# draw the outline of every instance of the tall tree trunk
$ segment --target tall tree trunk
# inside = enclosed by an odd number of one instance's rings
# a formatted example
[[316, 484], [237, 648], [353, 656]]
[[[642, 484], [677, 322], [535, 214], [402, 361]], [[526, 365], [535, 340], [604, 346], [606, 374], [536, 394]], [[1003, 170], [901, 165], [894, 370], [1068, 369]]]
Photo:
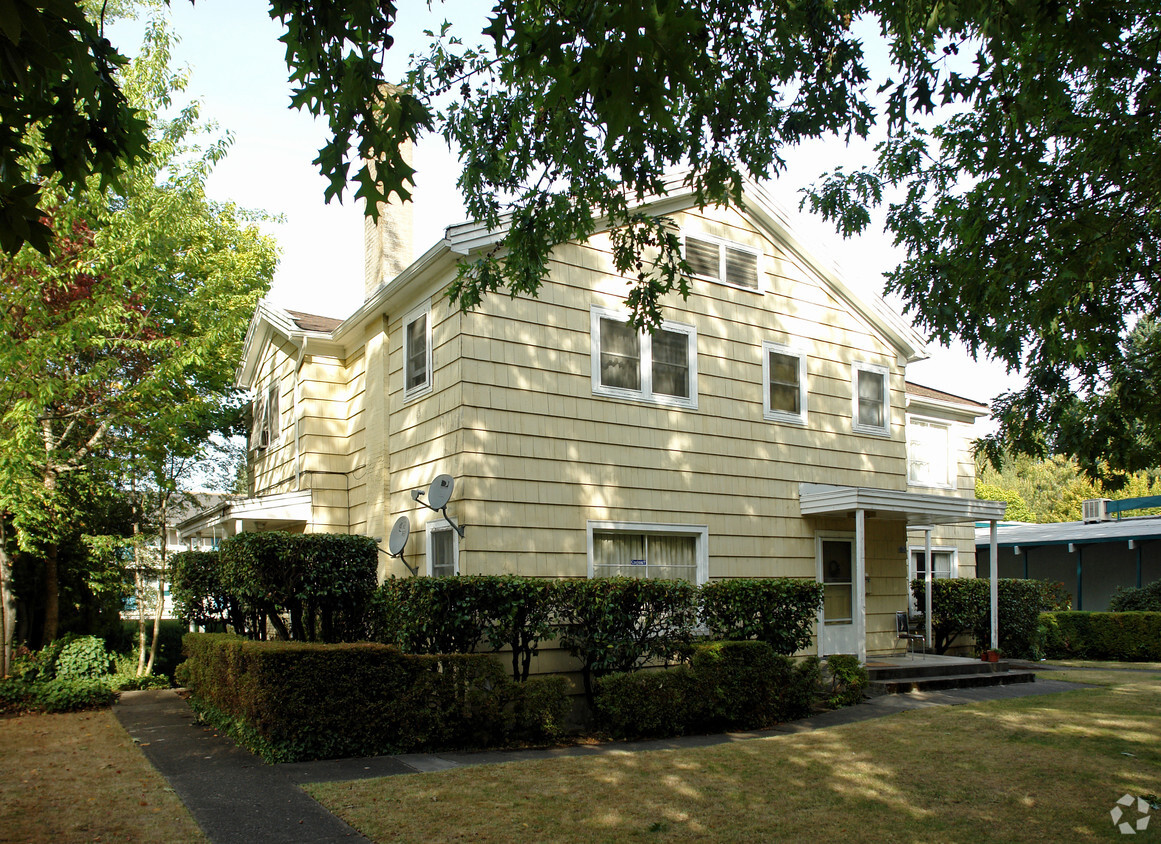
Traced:
[[145, 668], [145, 675], [152, 675], [158, 649], [161, 624], [165, 603], [165, 588], [167, 577], [168, 543], [168, 521], [167, 514], [169, 498], [168, 494], [160, 494], [159, 499], [159, 526], [158, 531], [160, 542], [160, 560], [158, 568], [157, 605], [153, 620], [153, 633], [149, 651], [148, 662]]
[[59, 598], [58, 543], [54, 541], [46, 545], [45, 556], [45, 570], [44, 593], [45, 609], [43, 635], [43, 644], [47, 644], [57, 638], [59, 619]]
[[11, 586], [12, 564], [7, 551], [6, 514], [0, 511], [0, 677], [7, 677], [10, 673], [15, 634], [15, 604]]
[[142, 508], [136, 494], [135, 480], [132, 484], [134, 516], [132, 528], [133, 533], [134, 591], [137, 609], [137, 644], [138, 658], [135, 676], [140, 677], [146, 673], [146, 649], [147, 651], [145, 606], [146, 590], [140, 539], [140, 523]]

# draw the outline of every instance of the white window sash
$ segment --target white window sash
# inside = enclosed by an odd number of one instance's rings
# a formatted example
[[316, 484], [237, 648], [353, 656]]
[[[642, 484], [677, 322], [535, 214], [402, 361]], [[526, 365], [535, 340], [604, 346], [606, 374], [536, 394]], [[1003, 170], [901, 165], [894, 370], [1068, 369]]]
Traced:
[[641, 537], [643, 553], [648, 554], [648, 543], [651, 538], [655, 540], [653, 550], [658, 562], [651, 562], [648, 556], [644, 556], [646, 563], [642, 567], [647, 577], [650, 569], [665, 568], [664, 560], [674, 552], [675, 548], [668, 546], [665, 540], [675, 538], [692, 538], [694, 542], [694, 565], [691, 582], [701, 585], [708, 581], [708, 527], [703, 525], [625, 522], [588, 521], [586, 526], [588, 555], [588, 578], [604, 576], [599, 569], [597, 558], [600, 552], [597, 547], [598, 539], [603, 536]]
[[[886, 367], [867, 363], [855, 362], [851, 368], [852, 392], [852, 420], [853, 430], [857, 433], [885, 436], [890, 436], [891, 416], [889, 372]], [[861, 394], [860, 383], [862, 373], [879, 378], [881, 400], [879, 401], [882, 424], [877, 425], [861, 422], [864, 400]]]
[[[762, 254], [760, 250], [735, 241], [699, 232], [684, 232], [683, 237], [683, 255], [693, 270], [693, 263], [688, 260], [690, 240], [698, 244], [697, 249], [708, 251], [704, 247], [711, 247], [717, 251], [717, 265], [715, 274], [693, 272], [692, 277], [751, 292], [763, 293], [762, 268]], [[750, 257], [753, 261], [754, 285], [749, 285], [731, 280], [728, 268], [731, 262], [731, 252], [736, 254], [735, 262], [739, 259], [744, 262]]]
[[[788, 422], [794, 424], [805, 424], [808, 416], [807, 400], [808, 396], [807, 381], [806, 353], [785, 345], [764, 341], [762, 345], [763, 397], [764, 418], [771, 421]], [[797, 359], [798, 399], [799, 411], [796, 413], [774, 408], [770, 398], [771, 387], [774, 375], [770, 363], [771, 353]]]
[[[411, 400], [432, 390], [432, 332], [430, 299], [410, 312], [402, 320], [402, 342], [403, 360], [402, 371], [404, 400]], [[412, 348], [411, 327], [421, 318], [423, 322], [423, 348], [422, 353], [423, 379], [415, 385], [410, 385], [413, 373], [412, 364], [420, 355]]]
[[450, 534], [452, 561], [450, 572], [442, 572], [439, 576], [456, 575], [460, 574], [459, 557], [459, 537], [457, 532], [447, 520], [440, 518], [427, 522], [425, 529], [426, 533], [425, 562], [427, 576], [432, 577], [437, 576], [435, 572], [435, 537], [438, 533], [442, 538], [445, 533]]
[[647, 332], [638, 332], [639, 352], [639, 390], [605, 384], [602, 369], [602, 320], [623, 323], [628, 323], [628, 315], [595, 305], [591, 307], [590, 318], [592, 392], [597, 395], [689, 409], [697, 409], [697, 335], [695, 326], [664, 320], [659, 328], [669, 333], [684, 335], [686, 342], [686, 385], [688, 396], [681, 396], [657, 391], [654, 386], [654, 372], [653, 337]]

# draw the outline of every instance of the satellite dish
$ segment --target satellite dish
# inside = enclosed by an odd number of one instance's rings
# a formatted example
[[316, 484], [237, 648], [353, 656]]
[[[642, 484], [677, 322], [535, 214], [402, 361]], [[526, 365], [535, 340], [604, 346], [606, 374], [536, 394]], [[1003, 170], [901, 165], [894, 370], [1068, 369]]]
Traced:
[[454, 485], [454, 481], [451, 475], [441, 474], [434, 479], [428, 491], [428, 504], [432, 509], [437, 510], [444, 508], [450, 499]]
[[400, 556], [408, 540], [410, 531], [410, 523], [407, 516], [403, 515], [396, 520], [391, 530], [388, 541], [388, 546], [389, 554], [393, 557]]

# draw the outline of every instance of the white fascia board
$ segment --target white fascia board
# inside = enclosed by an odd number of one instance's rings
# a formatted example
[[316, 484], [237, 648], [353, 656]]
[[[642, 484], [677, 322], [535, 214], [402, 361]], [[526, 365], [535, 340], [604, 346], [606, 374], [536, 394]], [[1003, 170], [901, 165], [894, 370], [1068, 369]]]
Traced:
[[874, 488], [802, 483], [799, 494], [800, 510], [803, 516], [845, 515], [856, 510], [872, 511], [878, 514], [890, 513], [906, 519], [909, 524], [948, 524], [1002, 519], [1007, 506], [1004, 501], [987, 501], [962, 496], [925, 494]]
[[906, 405], [908, 412], [920, 415], [927, 413], [938, 416], [961, 417], [973, 423], [977, 418], [988, 415], [990, 411], [990, 407], [954, 402], [907, 394]]

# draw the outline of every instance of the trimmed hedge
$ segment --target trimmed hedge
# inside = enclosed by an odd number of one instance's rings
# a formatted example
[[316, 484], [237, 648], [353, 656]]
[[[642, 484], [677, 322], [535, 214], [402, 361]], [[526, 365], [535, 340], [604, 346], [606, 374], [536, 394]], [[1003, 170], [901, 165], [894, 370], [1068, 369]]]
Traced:
[[808, 715], [812, 710], [820, 683], [820, 663], [815, 656], [798, 662], [774, 652], [769, 643], [754, 641], [708, 643], [694, 646], [689, 664], [665, 670], [650, 670], [615, 674], [595, 679], [594, 714], [597, 727], [616, 738], [665, 737], [689, 733], [758, 728]]
[[1161, 580], [1156, 580], [1140, 588], [1132, 587], [1117, 587], [1116, 593], [1110, 601], [1109, 612], [1161, 612]]
[[487, 655], [408, 655], [393, 646], [369, 643], [323, 644], [251, 641], [227, 634], [188, 634], [183, 642], [188, 659], [179, 668], [179, 680], [193, 690], [195, 710], [269, 761], [276, 762], [459, 748], [497, 746], [517, 740], [542, 741], [556, 737], [569, 706], [563, 678], [534, 679], [518, 686], [495, 659]]
[[1161, 612], [1055, 612], [1042, 614], [1040, 619], [1044, 632], [1046, 657], [1054, 659], [1082, 659], [1124, 661], [1161, 661]]
[[741, 640], [755, 639], [770, 644], [777, 654], [791, 655], [809, 646], [813, 639], [815, 622], [823, 599], [823, 585], [814, 581], [785, 578], [737, 579], [711, 582], [702, 586], [699, 593], [700, 617], [714, 639]]
[[[1045, 581], [1002, 578], [998, 580], [999, 647], [1006, 655], [1019, 658], [1040, 658], [1043, 646], [1039, 620], [1040, 613], [1070, 608], [1070, 600], [1060, 584]], [[979, 649], [989, 647], [991, 617], [989, 580], [980, 578], [955, 578], [933, 580], [933, 647], [938, 654], [945, 654], [957, 637], [964, 635], [972, 635]], [[925, 607], [925, 583], [918, 579], [911, 583], [917, 606]]]

